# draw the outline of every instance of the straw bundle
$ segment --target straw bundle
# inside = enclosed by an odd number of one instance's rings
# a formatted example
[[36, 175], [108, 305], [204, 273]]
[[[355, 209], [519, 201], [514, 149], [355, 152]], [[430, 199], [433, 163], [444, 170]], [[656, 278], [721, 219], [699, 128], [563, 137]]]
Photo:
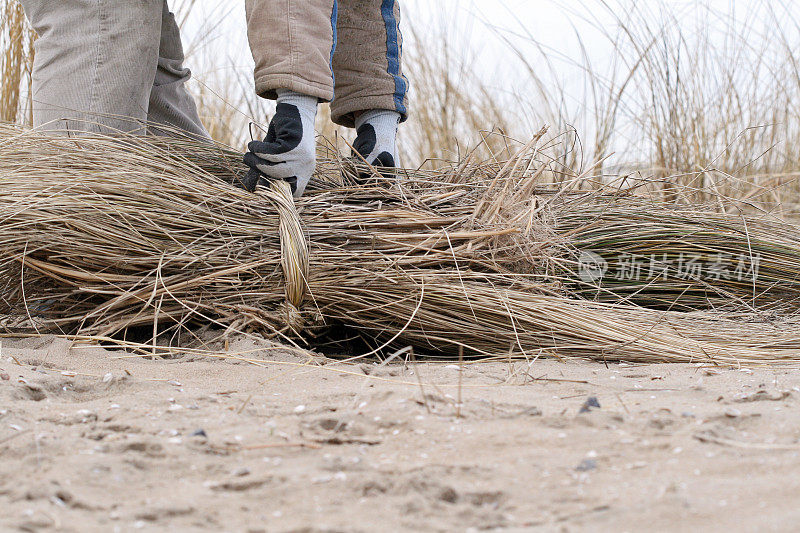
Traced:
[[601, 196], [593, 199], [560, 206], [552, 226], [558, 234], [569, 236], [570, 243], [577, 250], [597, 254], [608, 268], [602, 279], [585, 279], [576, 267], [581, 266], [567, 261], [560, 265], [577, 295], [608, 302], [627, 302], [653, 308], [690, 311], [700, 309], [782, 310], [788, 312], [797, 311], [800, 294], [800, 232], [796, 226], [768, 216], [754, 217], [718, 213], [698, 206], [666, 205], [641, 199]]
[[[533, 159], [485, 166], [466, 163], [443, 172], [403, 172], [401, 176], [358, 181], [360, 169], [338, 158], [324, 162], [308, 194], [296, 203], [308, 248], [302, 242], [284, 191], [273, 187], [250, 194], [228, 184], [243, 173], [238, 154], [218, 146], [150, 138], [54, 138], [7, 127], [0, 132], [0, 276], [0, 315], [7, 315], [6, 330], [45, 328], [106, 338], [132, 326], [152, 325], [154, 331], [214, 323], [236, 330], [250, 330], [294, 341], [312, 338], [319, 330], [343, 325], [358, 331], [377, 348], [410, 345], [430, 354], [535, 357], [541, 355], [576, 356], [642, 361], [793, 362], [800, 358], [800, 332], [794, 319], [754, 314], [662, 312], [628, 304], [591, 302], [572, 295], [573, 287], [586, 291], [575, 267], [579, 248], [592, 241], [591, 225], [579, 223], [589, 217], [603, 221], [603, 197], [580, 202], [575, 197], [537, 187]], [[769, 259], [777, 265], [800, 253], [787, 236]], [[737, 217], [724, 219], [735, 228]], [[612, 216], [604, 227], [615, 228]], [[778, 266], [769, 275], [782, 273]]]

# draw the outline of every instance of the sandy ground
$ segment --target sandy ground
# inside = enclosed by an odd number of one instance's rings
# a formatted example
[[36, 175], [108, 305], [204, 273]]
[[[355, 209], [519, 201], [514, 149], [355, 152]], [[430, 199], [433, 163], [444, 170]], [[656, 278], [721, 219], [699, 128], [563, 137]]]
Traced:
[[795, 531], [800, 520], [800, 371], [715, 369], [691, 365], [640, 366], [548, 361], [467, 365], [463, 371], [459, 410], [459, 367], [451, 364], [344, 364], [292, 354], [263, 342], [239, 339], [229, 345], [229, 354], [257, 350], [246, 356], [264, 364], [189, 356], [166, 360], [131, 358], [118, 351], [71, 346], [66, 340], [46, 339], [3, 340], [0, 362], [0, 531], [228, 531], [328, 532], [385, 531], [641, 531]]

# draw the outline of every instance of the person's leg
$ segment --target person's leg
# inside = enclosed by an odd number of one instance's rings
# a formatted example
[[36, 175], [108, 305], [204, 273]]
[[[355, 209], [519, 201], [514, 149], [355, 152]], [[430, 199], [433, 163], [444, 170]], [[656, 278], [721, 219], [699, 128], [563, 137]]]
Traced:
[[408, 83], [402, 72], [402, 37], [399, 26], [400, 20], [400, 9], [398, 0], [339, 0], [338, 43], [333, 59], [333, 68], [336, 82], [335, 98], [331, 104], [331, 113], [334, 123], [353, 128], [364, 111], [381, 110], [397, 113], [401, 121], [407, 117], [407, 97]]
[[114, 0], [21, 0], [26, 14], [38, 35], [32, 80], [34, 125], [40, 129], [144, 133], [149, 106], [149, 100], [155, 77], [158, 58], [163, 0], [138, 0], [134, 2], [121, 2]]
[[173, 133], [168, 129], [158, 129], [155, 125], [163, 125], [205, 138], [210, 138], [199, 116], [195, 102], [186, 89], [185, 84], [191, 77], [191, 71], [183, 66], [184, 55], [179, 28], [173, 14], [169, 10], [166, 0], [163, 1], [160, 47], [157, 70], [149, 101], [148, 124], [148, 133], [160, 135]]
[[301, 196], [315, 169], [316, 143], [314, 124], [319, 101], [329, 101], [333, 96], [334, 88], [332, 68], [332, 59], [336, 44], [337, 0], [246, 0], [248, 35], [255, 64], [255, 83], [257, 92], [260, 96], [279, 100], [264, 141], [252, 141], [243, 160], [252, 169], [240, 184], [251, 191], [262, 181], [262, 176], [289, 181], [296, 196]]
[[288, 90], [327, 101], [332, 100], [334, 92], [331, 62], [336, 43], [336, 33], [337, 2], [333, 0], [245, 0], [248, 29], [248, 35], [255, 64], [255, 81], [257, 94], [265, 98], [277, 99], [279, 90]]

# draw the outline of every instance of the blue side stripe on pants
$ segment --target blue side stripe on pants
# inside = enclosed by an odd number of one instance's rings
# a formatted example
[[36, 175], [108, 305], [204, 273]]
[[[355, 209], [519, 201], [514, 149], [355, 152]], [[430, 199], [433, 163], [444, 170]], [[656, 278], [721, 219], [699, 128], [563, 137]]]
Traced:
[[338, 0], [334, 0], [333, 5], [331, 18], [332, 34], [332, 45], [330, 57], [330, 62], [331, 74], [334, 81], [334, 87], [335, 85], [335, 75], [333, 69], [333, 60], [335, 52], [337, 47], [338, 41], [338, 32], [337, 28], [338, 18]]
[[387, 49], [388, 73], [394, 77], [395, 83], [395, 90], [394, 99], [397, 113], [405, 115], [407, 111], [404, 102], [407, 89], [407, 82], [401, 75], [400, 56], [401, 52], [400, 47], [398, 22], [395, 16], [395, 0], [383, 0], [382, 9], [382, 15], [386, 26], [387, 36]]

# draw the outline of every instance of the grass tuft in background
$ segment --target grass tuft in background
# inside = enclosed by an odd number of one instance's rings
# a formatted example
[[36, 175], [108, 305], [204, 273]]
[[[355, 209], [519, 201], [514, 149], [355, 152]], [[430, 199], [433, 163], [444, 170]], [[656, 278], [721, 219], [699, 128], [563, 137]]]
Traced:
[[0, 4], [0, 121], [9, 122], [30, 123], [32, 112], [30, 98], [22, 92], [29, 88], [34, 54], [33, 50], [34, 34], [28, 25], [22, 8], [16, 0], [3, 0]]

